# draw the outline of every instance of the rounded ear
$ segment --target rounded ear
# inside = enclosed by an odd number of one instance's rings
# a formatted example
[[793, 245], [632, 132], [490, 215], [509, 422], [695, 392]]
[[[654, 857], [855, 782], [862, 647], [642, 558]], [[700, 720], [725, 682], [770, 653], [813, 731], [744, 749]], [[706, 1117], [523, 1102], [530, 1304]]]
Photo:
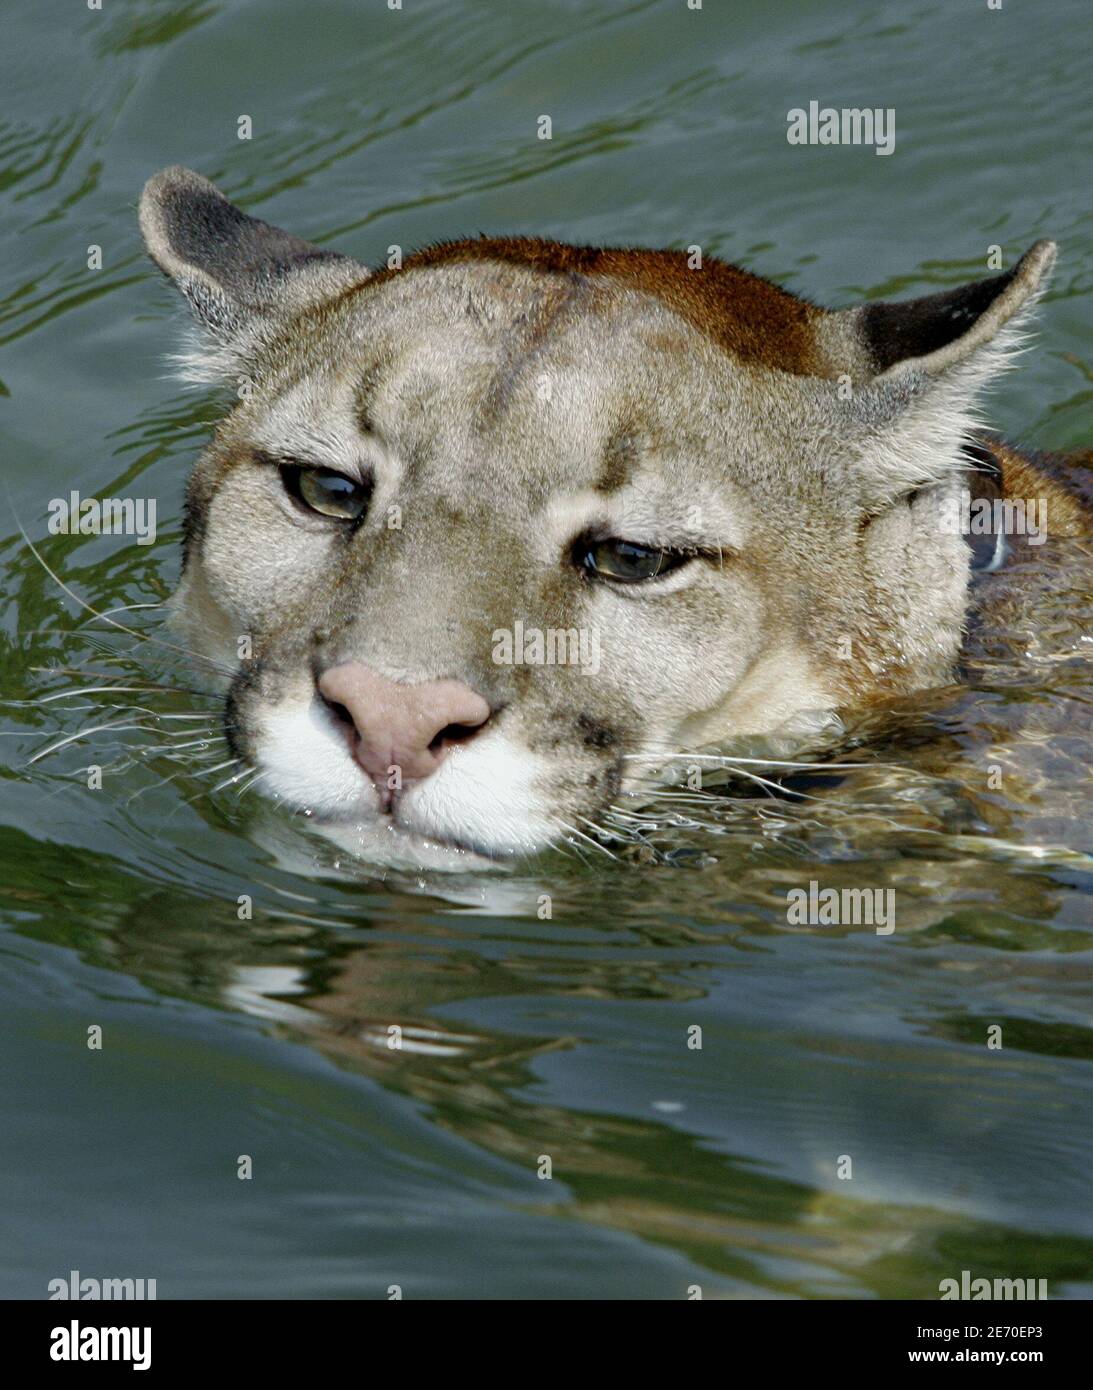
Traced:
[[368, 270], [350, 258], [325, 250], [248, 215], [226, 199], [212, 183], [187, 168], [178, 165], [158, 172], [145, 185], [139, 207], [140, 226], [149, 255], [186, 298], [199, 323], [219, 340], [236, 340], [259, 319], [295, 313], [368, 278]]

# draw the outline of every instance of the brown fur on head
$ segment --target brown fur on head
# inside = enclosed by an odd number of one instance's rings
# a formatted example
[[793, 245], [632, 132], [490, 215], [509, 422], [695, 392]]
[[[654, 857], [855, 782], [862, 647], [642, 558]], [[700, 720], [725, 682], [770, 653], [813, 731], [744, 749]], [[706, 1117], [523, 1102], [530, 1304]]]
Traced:
[[[322, 817], [375, 823], [383, 809], [316, 685], [326, 670], [352, 663], [399, 687], [456, 681], [488, 703], [489, 719], [431, 775], [400, 791], [387, 818], [411, 834], [496, 854], [537, 849], [639, 786], [664, 754], [776, 729], [875, 694], [913, 690], [948, 680], [962, 636], [970, 550], [946, 520], [972, 466], [965, 452], [979, 391], [1003, 364], [1017, 318], [1042, 289], [1055, 249], [1040, 241], [1008, 273], [913, 302], [824, 312], [747, 273], [709, 259], [693, 268], [683, 252], [582, 249], [527, 239], [456, 242], [418, 253], [401, 270], [376, 273], [245, 216], [195, 173], [171, 168], [149, 181], [140, 210], [148, 251], [191, 303], [205, 339], [186, 359], [192, 374], [246, 383], [189, 484], [189, 544], [176, 610], [192, 641], [238, 670], [227, 696], [236, 747], [263, 770], [265, 787]], [[366, 511], [349, 527], [300, 505], [299, 470], [333, 470], [368, 495]], [[566, 633], [554, 665], [527, 660], [526, 633]], [[610, 571], [619, 564], [662, 570], [643, 579]]]

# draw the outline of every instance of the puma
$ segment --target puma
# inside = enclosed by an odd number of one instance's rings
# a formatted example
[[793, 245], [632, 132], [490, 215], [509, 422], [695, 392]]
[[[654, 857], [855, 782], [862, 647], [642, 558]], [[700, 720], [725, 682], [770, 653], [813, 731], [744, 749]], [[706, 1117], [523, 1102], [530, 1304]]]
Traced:
[[[238, 397], [188, 481], [183, 573], [173, 619], [224, 690], [227, 736], [266, 794], [327, 824], [399, 841], [427, 864], [433, 852], [494, 859], [540, 851], [653, 785], [673, 756], [747, 736], [809, 731], [835, 711], [949, 682], [960, 652], [974, 564], [994, 569], [1031, 538], [953, 525], [962, 497], [1021, 498], [1053, 539], [1085, 531], [1088, 515], [1077, 464], [1029, 458], [977, 428], [977, 398], [999, 372], [1051, 270], [1056, 247], [1040, 240], [1008, 272], [912, 301], [823, 310], [733, 266], [672, 251], [593, 249], [525, 238], [468, 240], [432, 247], [378, 272], [245, 215], [199, 175], [176, 166], [149, 180], [139, 216], [149, 254], [190, 304], [198, 334], [181, 363], [190, 379], [230, 383]], [[529, 633], [560, 637], [527, 657]]]

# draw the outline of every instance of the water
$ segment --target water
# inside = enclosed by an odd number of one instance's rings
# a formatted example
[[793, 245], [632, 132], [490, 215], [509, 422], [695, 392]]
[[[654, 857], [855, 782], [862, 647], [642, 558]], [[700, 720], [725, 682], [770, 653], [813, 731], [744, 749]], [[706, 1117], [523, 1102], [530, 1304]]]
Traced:
[[[408, 0], [401, 14], [376, 5], [106, 0], [101, 13], [50, 0], [8, 10], [0, 147], [4, 481], [3, 697], [9, 702], [1, 805], [2, 1295], [40, 1296], [64, 1274], [157, 1278], [160, 1297], [419, 1296], [683, 1298], [694, 1284], [708, 1297], [936, 1297], [939, 1279], [961, 1275], [1047, 1278], [1054, 1298], [1093, 1292], [1093, 1214], [1090, 1209], [1090, 830], [1081, 823], [1090, 752], [1087, 543], [1049, 543], [1021, 580], [1026, 608], [1004, 628], [976, 632], [965, 678], [855, 730], [854, 773], [795, 785], [813, 799], [736, 794], [650, 836], [657, 852], [616, 864], [591, 849], [498, 876], [371, 878], [274, 813], [150, 751], [202, 704], [189, 695], [41, 697], [104, 682], [143, 684], [182, 673], [66, 599], [21, 540], [17, 515], [58, 577], [97, 608], [162, 601], [176, 577], [181, 485], [217, 406], [167, 375], [177, 309], [140, 254], [133, 208], [144, 178], [169, 162], [190, 163], [266, 218], [373, 263], [404, 247], [484, 229], [588, 241], [702, 246], [827, 302], [925, 291], [983, 274], [989, 244], [1013, 256], [1041, 235], [1063, 247], [1037, 348], [994, 398], [993, 419], [1016, 438], [1059, 449], [1091, 440], [1086, 122], [1088, 9], [1077, 0], [1026, 6], [721, 4]], [[46, 505], [69, 492], [157, 497], [161, 540], [147, 549], [107, 537], [45, 537]], [[784, 114], [810, 102], [896, 108], [896, 153], [789, 147]], [[896, 890], [897, 931], [787, 925], [786, 889], [809, 882]], [[106, 730], [27, 766], [32, 753], [84, 727], [121, 721], [153, 727]], [[107, 769], [99, 792], [78, 771], [96, 759]], [[534, 139], [542, 113], [553, 115], [553, 141]], [[128, 617], [155, 632], [155, 608]]]

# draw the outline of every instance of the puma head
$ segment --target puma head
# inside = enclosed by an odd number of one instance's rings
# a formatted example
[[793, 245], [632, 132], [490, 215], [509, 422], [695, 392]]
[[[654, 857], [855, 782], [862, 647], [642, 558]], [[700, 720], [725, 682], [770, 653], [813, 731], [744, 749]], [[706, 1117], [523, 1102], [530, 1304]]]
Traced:
[[1009, 272], [920, 299], [825, 311], [733, 266], [672, 251], [589, 249], [524, 238], [440, 244], [376, 272], [247, 216], [193, 171], [172, 167], [145, 186], [139, 218], [150, 255], [190, 303], [199, 337], [183, 360], [187, 375], [230, 383], [238, 396], [189, 479], [184, 572], [175, 607], [190, 646], [223, 671], [229, 737], [268, 793], [323, 820], [395, 827], [410, 838], [499, 856], [540, 850], [645, 784], [663, 756], [775, 730], [797, 717], [947, 681], [960, 646], [969, 568], [966, 542], [940, 519], [967, 476], [966, 444], [981, 389], [1005, 364], [1019, 318], [1043, 288], [1055, 247], [1038, 241]]

